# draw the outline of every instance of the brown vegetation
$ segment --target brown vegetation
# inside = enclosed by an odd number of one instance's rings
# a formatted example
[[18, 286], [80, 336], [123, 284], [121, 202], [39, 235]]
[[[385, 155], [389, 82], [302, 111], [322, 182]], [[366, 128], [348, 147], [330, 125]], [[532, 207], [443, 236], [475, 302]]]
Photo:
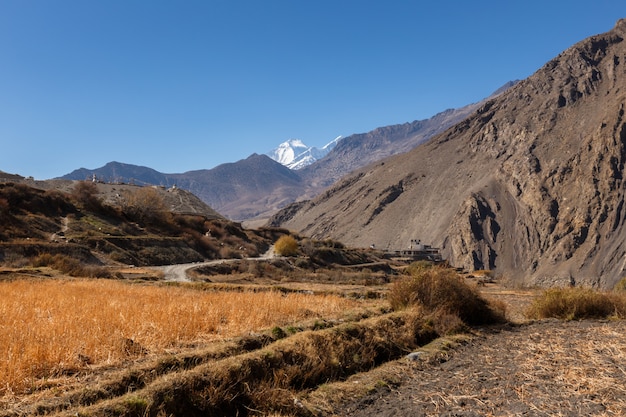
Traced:
[[4, 383], [0, 391], [18, 393], [36, 386], [43, 380], [92, 366], [120, 364], [124, 360], [148, 354], [163, 354], [168, 350], [245, 334], [267, 328], [313, 317], [340, 317], [345, 310], [355, 307], [356, 302], [335, 296], [318, 296], [303, 294], [284, 294], [277, 292], [204, 292], [185, 287], [134, 285], [108, 280], [19, 280], [0, 283], [0, 290], [4, 300], [0, 307], [2, 322], [0, 329], [0, 351], [7, 353], [0, 363], [0, 378]]
[[77, 182], [72, 191], [72, 196], [76, 201], [80, 205], [85, 208], [89, 210], [97, 211], [102, 209], [102, 200], [98, 196], [98, 188], [96, 183], [88, 181], [81, 181]]
[[[469, 326], [502, 323], [505, 311], [501, 304], [481, 297], [494, 284], [490, 279], [480, 291], [452, 269], [419, 261], [406, 267], [383, 260], [377, 251], [345, 248], [340, 242], [304, 239], [283, 229], [246, 230], [236, 223], [189, 214], [136, 215], [95, 200], [91, 183], [81, 183], [68, 195], [6, 185], [0, 188], [0, 214], [8, 226], [1, 233], [12, 237], [0, 245], [0, 258], [6, 269], [0, 271], [8, 280], [0, 282], [0, 291], [7, 299], [0, 307], [0, 350], [9, 353], [0, 366], [3, 416], [63, 412], [82, 415], [156, 415], [281, 413], [288, 416], [317, 414], [315, 404], [307, 402], [305, 392], [318, 391], [321, 384], [340, 382], [357, 374], [370, 379], [363, 387], [366, 391], [385, 379], [380, 368], [419, 348], [436, 338], [474, 330]], [[140, 268], [110, 268], [103, 265], [107, 258], [128, 263], [170, 263], [174, 260], [248, 257], [261, 253], [280, 239], [302, 256], [259, 261], [243, 260], [201, 267], [194, 273], [197, 283], [186, 285], [131, 284], [122, 281], [70, 279], [23, 280], [15, 277], [24, 275], [97, 277], [110, 276], [138, 281], [159, 279]], [[626, 302], [618, 293], [603, 293], [574, 288], [546, 292], [529, 310], [529, 316], [577, 319], [588, 317], [624, 317]], [[216, 351], [217, 340], [229, 347]]]
[[[193, 214], [181, 214], [168, 211], [164, 205], [162, 196], [156, 189], [136, 187], [126, 193], [127, 199], [102, 201], [95, 183], [89, 182], [76, 182], [67, 193], [55, 190], [41, 190], [24, 184], [0, 183], [0, 218], [3, 226], [0, 230], [0, 262], [15, 264], [20, 266], [31, 265], [41, 256], [62, 254], [66, 253], [72, 257], [79, 252], [89, 251], [93, 254], [88, 262], [97, 265], [104, 263], [118, 263], [140, 265], [154, 265], [195, 262], [210, 259], [253, 257], [265, 252], [278, 237], [286, 232], [279, 229], [256, 231], [243, 229], [241, 225], [222, 218]], [[88, 259], [81, 254], [80, 261], [85, 263]], [[79, 271], [71, 275], [82, 275]]]
[[124, 203], [122, 209], [127, 216], [135, 221], [143, 223], [164, 223], [168, 221], [170, 213], [159, 193], [153, 187], [142, 187], [130, 192], [125, 193]]
[[[391, 312], [384, 299], [372, 302], [334, 296], [318, 297], [310, 291], [286, 291], [286, 280], [297, 280], [296, 275], [284, 275], [278, 291], [267, 291], [272, 285], [231, 285], [211, 283], [160, 286], [151, 284], [132, 285], [108, 280], [12, 281], [0, 289], [19, 305], [19, 317], [0, 311], [16, 329], [18, 320], [30, 317], [30, 330], [21, 332], [19, 336], [34, 335], [33, 350], [25, 349], [30, 344], [22, 341], [20, 347], [35, 359], [18, 383], [5, 392], [4, 402], [20, 392], [31, 391], [48, 400], [36, 400], [34, 395], [14, 412], [24, 414], [66, 411], [65, 415], [75, 414], [97, 416], [130, 415], [249, 415], [260, 413], [279, 415], [325, 415], [318, 406], [337, 411], [346, 398], [355, 398], [388, 387], [397, 372], [410, 372], [408, 362], [395, 360], [417, 350], [435, 363], [449, 354], [439, 351], [453, 347], [456, 331], [475, 333], [468, 325], [501, 322], [503, 310], [487, 300], [453, 270], [422, 262], [409, 265], [406, 274], [392, 279], [388, 300], [398, 311]], [[117, 366], [127, 367], [105, 380], [89, 378], [86, 386], [79, 382], [78, 375], [92, 375]], [[70, 312], [66, 327], [49, 327], [41, 334], [39, 326], [52, 326], [61, 322], [61, 310]], [[46, 363], [46, 346], [56, 347], [61, 359]], [[218, 340], [231, 344], [223, 352], [203, 350]], [[330, 280], [326, 292], [347, 292]], [[282, 259], [274, 268], [286, 267], [297, 260]], [[226, 272], [249, 277], [249, 273], [232, 267]], [[72, 379], [74, 389], [64, 394], [64, 386]], [[17, 339], [15, 335], [0, 335], [1, 340]], [[334, 390], [345, 389], [350, 386], [348, 397]], [[8, 347], [14, 359], [20, 348]], [[433, 342], [432, 347], [423, 345], [443, 336], [441, 343]], [[98, 336], [94, 329], [107, 329], [108, 333]], [[242, 261], [243, 268], [252, 268], [252, 262]], [[90, 299], [98, 307], [83, 307]], [[480, 291], [489, 291], [494, 284], [490, 283]], [[262, 319], [261, 324], [251, 323], [257, 317]], [[7, 411], [2, 416], [20, 415]]]
[[276, 241], [275, 246], [275, 251], [278, 255], [283, 256], [295, 256], [298, 252], [298, 244], [295, 238], [289, 235], [283, 235]]
[[576, 288], [555, 288], [546, 290], [543, 294], [535, 299], [527, 312], [527, 316], [534, 319], [549, 318], [557, 318], [567, 320], [573, 320], [607, 318], [613, 317], [618, 318], [626, 318], [626, 294], [620, 293], [598, 291], [587, 288]]
[[421, 306], [428, 311], [455, 316], [467, 324], [473, 325], [482, 324], [491, 324], [504, 321], [505, 312], [502, 306], [491, 304], [481, 296], [475, 288], [470, 287], [460, 275], [453, 269], [425, 264], [414, 264], [409, 267], [409, 275], [394, 282], [389, 291], [389, 300], [393, 309], [400, 309], [415, 305]]

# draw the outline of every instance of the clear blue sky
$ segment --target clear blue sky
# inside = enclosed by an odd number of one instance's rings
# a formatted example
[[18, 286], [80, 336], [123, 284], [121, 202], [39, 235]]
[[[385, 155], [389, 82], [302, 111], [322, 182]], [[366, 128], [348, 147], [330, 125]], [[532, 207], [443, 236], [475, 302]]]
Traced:
[[242, 159], [253, 153], [265, 153], [287, 139], [298, 138], [313, 146], [322, 146], [339, 135], [367, 132], [377, 127], [427, 118], [447, 108], [462, 106], [484, 98], [509, 80], [526, 78], [561, 51], [586, 37], [610, 30], [618, 19], [626, 16], [626, 4], [623, 0], [567, 1], [533, 0], [522, 2], [491, 1], [245, 0], [164, 1], [160, 0], [0, 0], [0, 170], [41, 179], [60, 176], [80, 167], [97, 168], [111, 161], [148, 166], [162, 172], [175, 173], [208, 168]]

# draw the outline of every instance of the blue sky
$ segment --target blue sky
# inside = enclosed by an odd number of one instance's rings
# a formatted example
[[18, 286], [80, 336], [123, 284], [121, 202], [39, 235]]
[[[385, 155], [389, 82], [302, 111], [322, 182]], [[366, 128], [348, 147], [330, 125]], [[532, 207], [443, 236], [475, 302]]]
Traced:
[[64, 175], [79, 167], [96, 168], [112, 161], [148, 166], [168, 174], [208, 168], [268, 151], [287, 139], [298, 138], [313, 146], [322, 146], [336, 137], [365, 132], [381, 126], [427, 118], [447, 108], [462, 106], [482, 99], [509, 80], [526, 78], [563, 50], [586, 37], [610, 30], [618, 19], [626, 16], [624, 0], [568, 1], [450, 1], [288, 0], [212, 0], [194, 1], [130, 0], [1, 0], [0, 7], [0, 165], [2, 171], [43, 179]]

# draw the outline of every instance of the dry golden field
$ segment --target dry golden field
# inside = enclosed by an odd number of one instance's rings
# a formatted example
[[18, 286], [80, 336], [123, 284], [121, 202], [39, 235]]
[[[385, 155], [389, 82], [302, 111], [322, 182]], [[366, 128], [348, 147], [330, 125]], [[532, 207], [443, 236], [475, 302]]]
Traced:
[[118, 365], [124, 361], [147, 355], [158, 355], [179, 349], [248, 333], [313, 317], [337, 318], [356, 305], [356, 301], [332, 295], [316, 295], [295, 293], [285, 294], [276, 291], [254, 292], [203, 291], [193, 287], [138, 284], [109, 280], [60, 279], [0, 281], [0, 352], [4, 353], [0, 359], [0, 395], [19, 395], [37, 387], [47, 379], [90, 367]]

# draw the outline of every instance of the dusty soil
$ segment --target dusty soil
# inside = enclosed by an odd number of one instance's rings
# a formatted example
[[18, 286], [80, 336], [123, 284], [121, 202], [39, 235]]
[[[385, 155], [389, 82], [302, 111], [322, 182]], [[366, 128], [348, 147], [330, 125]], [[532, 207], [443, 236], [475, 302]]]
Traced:
[[337, 410], [336, 414], [346, 416], [509, 416], [513, 415], [536, 416], [575, 416], [586, 415], [603, 416], [626, 415], [626, 321], [594, 321], [566, 322], [548, 320], [539, 322], [508, 326], [496, 329], [482, 329], [466, 344], [450, 350], [435, 358], [417, 360], [413, 364], [405, 382], [394, 388], [385, 387], [358, 401]]

